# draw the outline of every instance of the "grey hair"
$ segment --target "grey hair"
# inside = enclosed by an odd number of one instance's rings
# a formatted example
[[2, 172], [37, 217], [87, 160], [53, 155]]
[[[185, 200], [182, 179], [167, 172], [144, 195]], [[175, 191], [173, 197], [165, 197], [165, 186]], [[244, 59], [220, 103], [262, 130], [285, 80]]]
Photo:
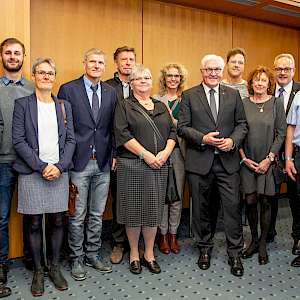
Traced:
[[290, 60], [292, 63], [293, 67], [295, 67], [295, 60], [292, 54], [287, 53], [283, 53], [278, 55], [277, 55], [274, 60], [274, 66], [275, 66], [278, 60], [282, 58], [286, 58]]
[[55, 74], [57, 73], [56, 66], [54, 60], [50, 58], [37, 58], [33, 64], [32, 69], [32, 74], [35, 74], [36, 72], [37, 67], [42, 64], [45, 63], [49, 64], [54, 70]]
[[92, 48], [88, 50], [84, 53], [84, 61], [86, 61], [89, 56], [92, 55], [100, 55], [104, 56], [105, 59], [105, 55], [104, 51], [101, 50], [97, 48]]
[[206, 64], [210, 61], [214, 61], [218, 63], [223, 71], [225, 64], [224, 59], [220, 56], [213, 54], [209, 54], [207, 55], [206, 55], [202, 58], [201, 63], [202, 68], [205, 68]]
[[150, 69], [145, 67], [141, 64], [136, 64], [132, 69], [132, 71], [129, 77], [130, 82], [131, 81], [139, 77], [144, 74], [146, 74], [150, 76], [152, 79], [152, 75]]

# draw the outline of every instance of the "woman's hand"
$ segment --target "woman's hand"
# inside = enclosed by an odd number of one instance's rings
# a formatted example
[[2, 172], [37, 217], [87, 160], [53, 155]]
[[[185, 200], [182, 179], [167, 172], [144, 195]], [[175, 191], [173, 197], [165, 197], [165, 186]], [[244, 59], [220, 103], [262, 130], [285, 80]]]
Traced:
[[52, 164], [48, 164], [44, 170], [43, 169], [42, 175], [44, 179], [51, 181], [57, 179], [61, 175], [60, 171], [56, 166]]
[[256, 162], [248, 158], [245, 158], [243, 161], [244, 164], [251, 170], [256, 171], [257, 168], [259, 164]]
[[144, 160], [151, 168], [156, 169], [160, 169], [162, 165], [159, 161], [157, 157], [152, 154], [151, 152], [147, 151], [146, 152], [144, 155]]
[[161, 151], [156, 155], [156, 157], [161, 165], [162, 167], [165, 164], [170, 154], [166, 149]]
[[255, 171], [260, 174], [265, 174], [268, 170], [271, 164], [271, 161], [267, 158], [266, 158], [260, 162], [257, 167]]

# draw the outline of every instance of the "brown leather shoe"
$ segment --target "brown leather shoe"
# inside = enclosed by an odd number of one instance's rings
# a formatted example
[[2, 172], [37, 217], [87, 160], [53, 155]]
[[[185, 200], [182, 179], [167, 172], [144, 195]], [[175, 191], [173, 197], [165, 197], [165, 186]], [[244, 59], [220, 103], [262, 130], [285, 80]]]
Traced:
[[169, 234], [169, 242], [170, 248], [173, 253], [178, 254], [180, 251], [180, 246], [177, 239], [176, 234]]
[[161, 252], [165, 254], [169, 254], [170, 252], [170, 248], [168, 239], [168, 235], [167, 234], [165, 235], [161, 234], [159, 240], [159, 249]]
[[111, 263], [116, 264], [118, 264], [122, 262], [124, 253], [124, 249], [123, 245], [115, 245], [113, 248], [110, 258]]

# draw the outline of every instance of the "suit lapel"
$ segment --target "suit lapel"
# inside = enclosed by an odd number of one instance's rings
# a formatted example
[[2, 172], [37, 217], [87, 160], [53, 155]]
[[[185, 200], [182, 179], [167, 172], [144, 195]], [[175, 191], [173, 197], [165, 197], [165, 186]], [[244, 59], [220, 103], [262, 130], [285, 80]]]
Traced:
[[215, 124], [215, 121], [212, 114], [210, 107], [208, 103], [208, 99], [207, 99], [203, 85], [204, 84], [201, 84], [198, 89], [201, 102], [211, 119]]
[[62, 134], [62, 130], [65, 125], [64, 124], [64, 117], [62, 113], [61, 105], [56, 97], [52, 96], [54, 97], [52, 97], [55, 103], [56, 113], [57, 118], [58, 130], [59, 139], [61, 138]]
[[290, 109], [292, 103], [296, 93], [297, 93], [297, 90], [295, 88], [295, 82], [293, 81], [292, 89], [290, 94], [288, 102], [286, 112], [286, 114], [287, 116]]
[[86, 90], [83, 78], [83, 76], [82, 75], [79, 85], [80, 89], [79, 90], [79, 95], [87, 109], [93, 121], [95, 122], [93, 114], [89, 100]]
[[226, 97], [226, 92], [223, 86], [220, 83], [219, 88], [219, 106], [217, 120], [216, 126], [217, 125], [221, 122], [222, 115], [223, 115], [224, 106], [225, 102], [224, 104], [224, 100]]
[[105, 110], [107, 105], [108, 105], [107, 101], [104, 100], [109, 98], [109, 95], [108, 97], [109, 92], [108, 90], [105, 86], [104, 87], [102, 82], [100, 82], [101, 86], [101, 104], [100, 109], [99, 109], [97, 118], [96, 123], [97, 124], [99, 123], [102, 117], [103, 113]]
[[29, 105], [30, 114], [34, 129], [36, 136], [37, 137], [38, 137], [38, 133], [37, 124], [38, 120], [37, 105], [37, 100], [36, 95], [35, 93], [30, 96]]

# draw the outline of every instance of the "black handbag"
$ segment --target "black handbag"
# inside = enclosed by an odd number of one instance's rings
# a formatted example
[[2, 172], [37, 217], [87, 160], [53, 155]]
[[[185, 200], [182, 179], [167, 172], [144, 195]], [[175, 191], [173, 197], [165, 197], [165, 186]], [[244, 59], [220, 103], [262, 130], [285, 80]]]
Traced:
[[[175, 173], [172, 160], [170, 156], [167, 162], [168, 168], [167, 188], [166, 193], [166, 198], [165, 202], [166, 204], [170, 204], [175, 202], [180, 201], [180, 199], [177, 188], [176, 181]], [[131, 102], [131, 103], [146, 119], [150, 124], [154, 131], [156, 136], [164, 143], [164, 140], [159, 130], [154, 122], [150, 117], [142, 108], [135, 104], [135, 103]]]
[[274, 162], [273, 168], [273, 172], [274, 180], [276, 185], [279, 185], [286, 181], [286, 173], [284, 171], [283, 161], [280, 161], [277, 157]]

